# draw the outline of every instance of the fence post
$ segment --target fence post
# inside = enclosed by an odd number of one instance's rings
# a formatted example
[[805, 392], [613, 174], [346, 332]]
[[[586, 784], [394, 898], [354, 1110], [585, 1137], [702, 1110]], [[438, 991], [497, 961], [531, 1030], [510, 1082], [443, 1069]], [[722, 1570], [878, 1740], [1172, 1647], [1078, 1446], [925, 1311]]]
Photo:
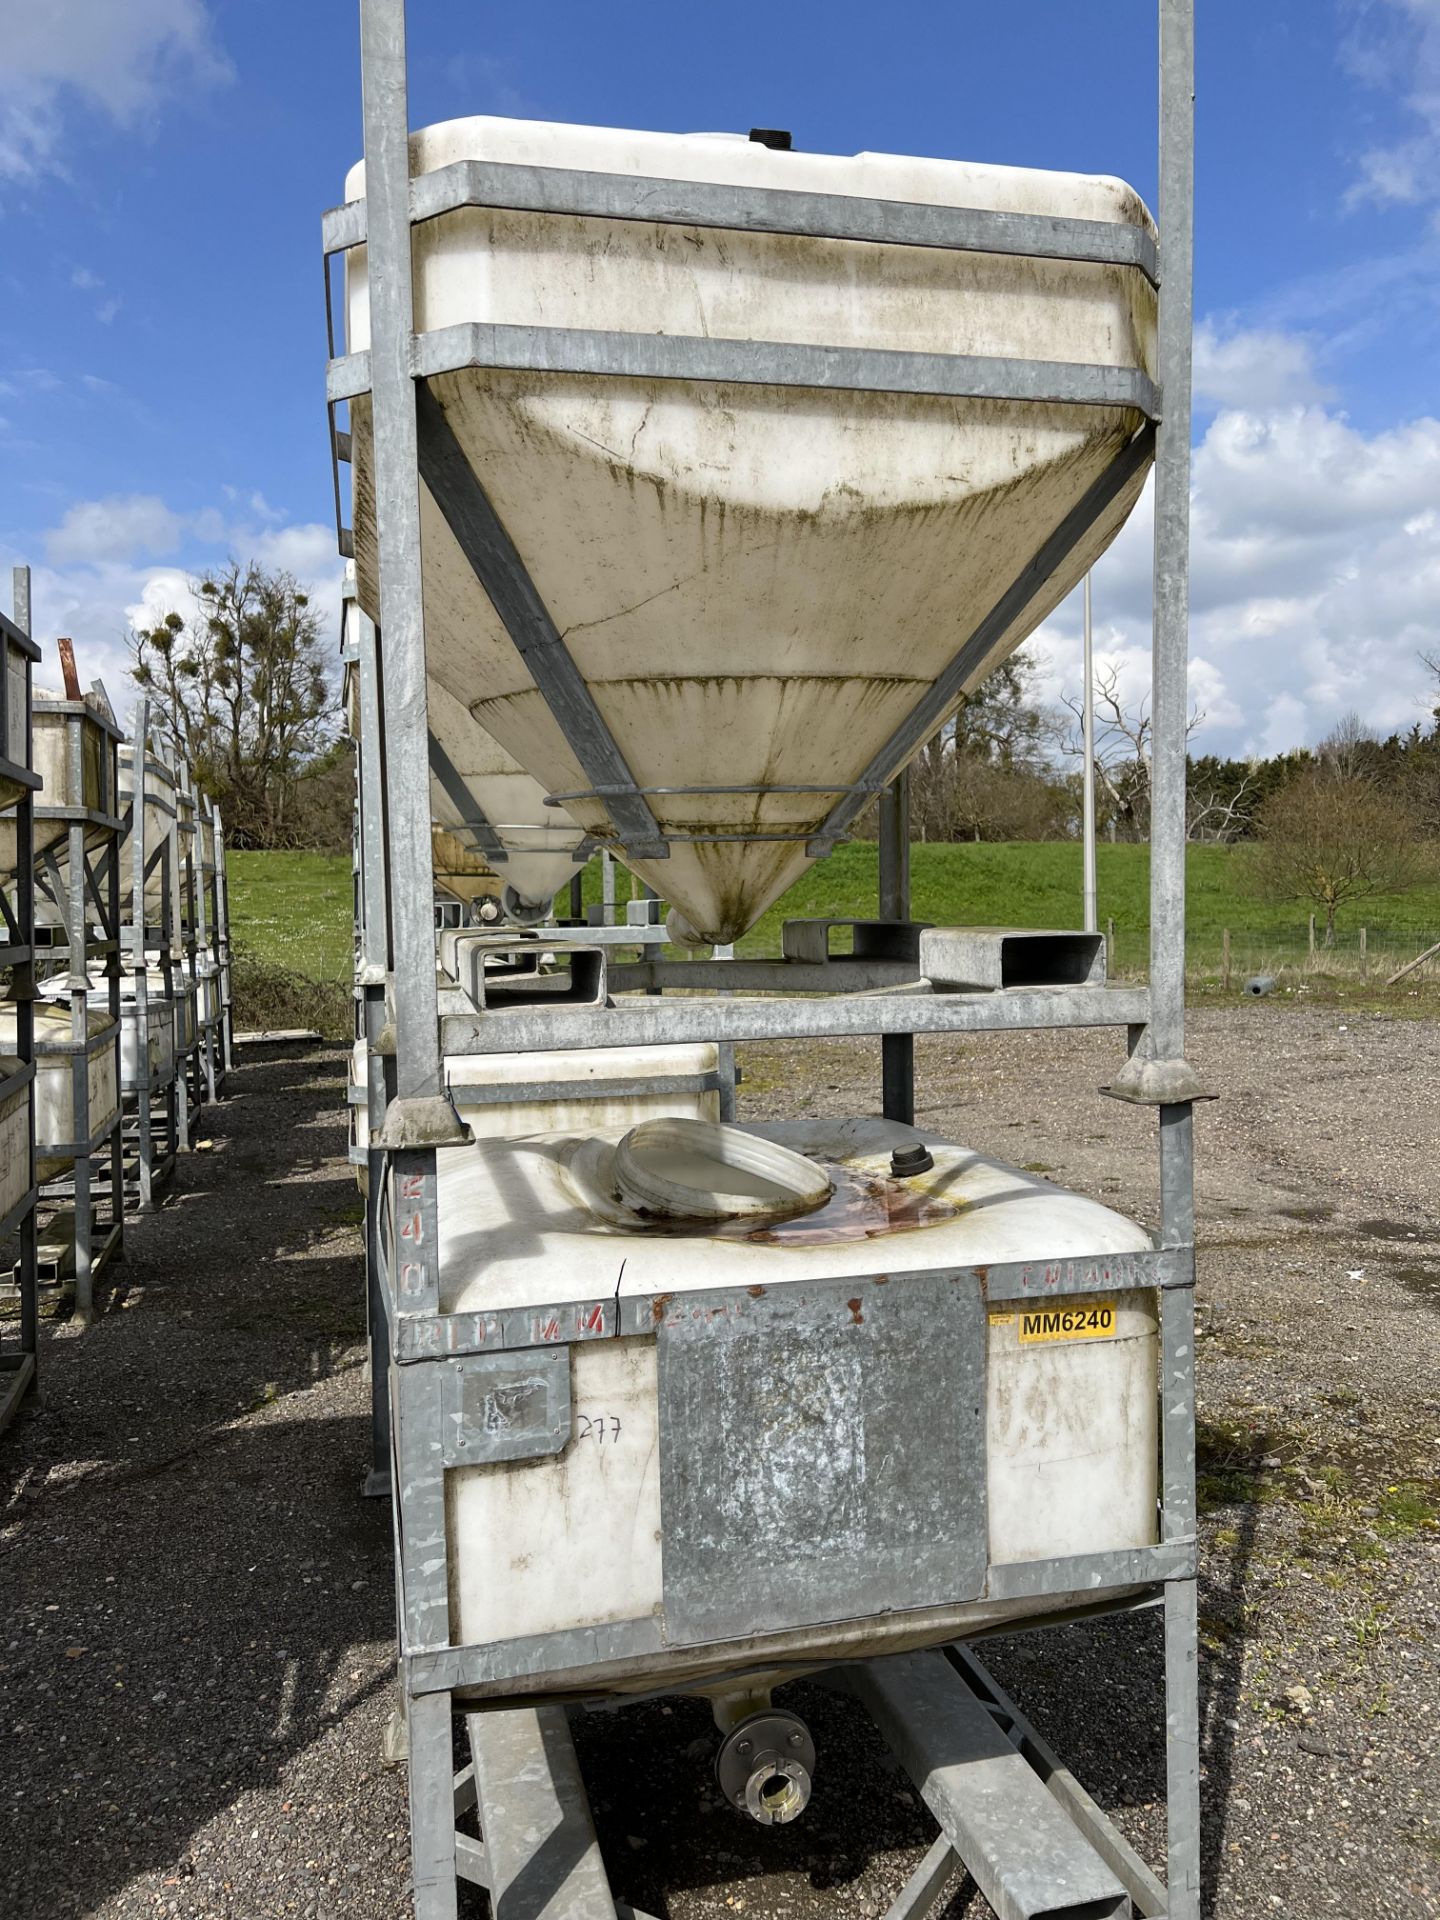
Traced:
[[1359, 931], [1359, 956], [1360, 970], [1362, 979], [1368, 977], [1368, 929], [1363, 925]]
[[1316, 916], [1311, 912], [1308, 923], [1308, 947], [1309, 955], [1313, 958], [1316, 953]]
[[1106, 966], [1107, 978], [1113, 977], [1115, 970], [1115, 922], [1113, 917], [1108, 917], [1106, 924]]
[[1222, 958], [1223, 988], [1226, 993], [1230, 992], [1232, 975], [1231, 932], [1228, 926], [1222, 929]]

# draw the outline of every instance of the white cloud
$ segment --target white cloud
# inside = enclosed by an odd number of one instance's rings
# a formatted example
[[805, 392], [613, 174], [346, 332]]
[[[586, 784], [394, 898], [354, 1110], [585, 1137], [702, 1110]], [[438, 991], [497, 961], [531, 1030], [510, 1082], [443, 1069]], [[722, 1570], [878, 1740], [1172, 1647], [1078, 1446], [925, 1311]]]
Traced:
[[1349, 0], [1356, 24], [1341, 44], [1342, 65], [1365, 87], [1398, 95], [1409, 123], [1400, 138], [1373, 146], [1358, 156], [1356, 176], [1343, 199], [1346, 207], [1412, 205], [1440, 201], [1440, 34], [1440, 0]]
[[175, 92], [211, 87], [229, 78], [230, 66], [214, 39], [206, 0], [0, 0], [0, 42], [4, 48], [5, 91], [0, 100], [0, 175], [20, 179], [63, 169], [64, 115], [69, 100], [102, 113], [127, 131], [149, 125], [156, 106]]
[[46, 555], [55, 563], [87, 563], [128, 559], [138, 554], [162, 555], [174, 552], [179, 547], [183, 522], [155, 495], [128, 495], [77, 503], [67, 511], [60, 525], [45, 536]]
[[1306, 336], [1273, 328], [1247, 329], [1207, 320], [1197, 327], [1194, 338], [1194, 391], [1197, 402], [1223, 407], [1270, 407], [1319, 401], [1331, 397], [1314, 368], [1314, 343]]
[[[1229, 408], [1216, 415], [1195, 454], [1192, 498], [1191, 697], [1206, 717], [1194, 740], [1199, 751], [1266, 754], [1316, 742], [1352, 709], [1382, 736], [1428, 715], [1430, 679], [1417, 656], [1440, 650], [1440, 423], [1426, 417], [1367, 435], [1332, 408], [1313, 406]], [[1096, 569], [1094, 589], [1097, 656], [1117, 668], [1127, 695], [1138, 698], [1148, 685], [1152, 517], [1149, 490], [1116, 543]], [[1040, 636], [1041, 698], [1079, 689], [1079, 595], [1051, 616]]]
[[[73, 639], [83, 685], [102, 678], [118, 711], [127, 716], [134, 699], [126, 637], [133, 625], [152, 625], [171, 610], [188, 617], [196, 608], [189, 581], [229, 554], [291, 571], [310, 592], [326, 634], [338, 640], [343, 563], [336, 554], [333, 528], [317, 524], [286, 524], [259, 494], [226, 487], [227, 505], [243, 509], [237, 516], [213, 508], [182, 515], [156, 496], [139, 495], [76, 503], [40, 542], [46, 563], [34, 567], [32, 591], [35, 631], [43, 651], [36, 684], [54, 685], [59, 672], [53, 640], [61, 634]], [[0, 552], [0, 571], [32, 557], [23, 551]]]

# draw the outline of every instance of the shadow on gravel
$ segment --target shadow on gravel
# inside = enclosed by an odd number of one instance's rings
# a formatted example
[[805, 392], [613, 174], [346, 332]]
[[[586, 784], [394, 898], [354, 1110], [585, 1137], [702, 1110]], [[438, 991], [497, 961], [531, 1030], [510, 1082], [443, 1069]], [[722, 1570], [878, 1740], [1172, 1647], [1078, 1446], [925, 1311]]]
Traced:
[[334, 1051], [242, 1067], [225, 1104], [204, 1112], [199, 1135], [215, 1145], [183, 1161], [163, 1210], [129, 1224], [118, 1302], [88, 1335], [51, 1325], [41, 1362], [45, 1401], [0, 1444], [0, 1578], [8, 1630], [0, 1644], [0, 1716], [23, 1768], [9, 1771], [0, 1816], [0, 1912], [12, 1917], [85, 1915], [148, 1868], [184, 1877], [188, 1841], [220, 1809], [274, 1782], [281, 1767], [383, 1683], [354, 1664], [357, 1644], [389, 1641], [394, 1631], [388, 1512], [357, 1496], [369, 1435], [358, 1386], [364, 1324], [354, 1186], [344, 1173], [343, 1055]]
[[[936, 1826], [860, 1706], [843, 1696], [802, 1682], [776, 1695], [806, 1719], [818, 1741], [814, 1797], [792, 1828], [761, 1830], [734, 1813], [717, 1792], [712, 1765], [719, 1739], [706, 1703], [677, 1699], [577, 1717], [576, 1738], [616, 1896], [667, 1920], [680, 1892], [725, 1884], [757, 1911], [821, 1912], [827, 1903], [806, 1898], [847, 1889], [865, 1914], [868, 1869], [888, 1859], [890, 1893], [898, 1870], [906, 1873], [935, 1836]], [[1152, 1865], [1163, 1866], [1165, 1775], [1162, 1616], [1156, 1608], [982, 1641], [975, 1649], [1069, 1767]], [[1241, 1511], [1238, 1540], [1226, 1556], [1224, 1581], [1201, 1579], [1202, 1873], [1210, 1913], [1224, 1849], [1243, 1661], [1243, 1608], [1254, 1538], [1254, 1507]], [[970, 1881], [963, 1880], [940, 1913], [950, 1920], [987, 1911]], [[462, 1895], [462, 1915], [477, 1919], [485, 1910], [480, 1895]]]

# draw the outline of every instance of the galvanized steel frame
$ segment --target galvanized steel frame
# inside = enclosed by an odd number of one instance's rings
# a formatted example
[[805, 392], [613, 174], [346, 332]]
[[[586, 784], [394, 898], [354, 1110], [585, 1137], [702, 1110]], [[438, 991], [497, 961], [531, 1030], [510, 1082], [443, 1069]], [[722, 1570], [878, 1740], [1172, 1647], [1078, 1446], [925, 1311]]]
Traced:
[[[124, 1202], [120, 984], [121, 898], [118, 751], [122, 731], [112, 719], [80, 700], [32, 702], [32, 710], [64, 715], [68, 746], [66, 795], [34, 807], [34, 818], [65, 825], [65, 864], [49, 849], [36, 876], [37, 890], [47, 894], [64, 930], [64, 942], [51, 939], [43, 950], [46, 959], [66, 957], [70, 1040], [35, 1044], [35, 1057], [62, 1056], [71, 1059], [72, 1139], [65, 1141], [36, 1141], [37, 1157], [73, 1158], [72, 1172], [42, 1185], [40, 1200], [73, 1200], [74, 1268], [74, 1319], [84, 1328], [95, 1318], [95, 1284], [101, 1270], [123, 1247]], [[116, 1101], [112, 1120], [91, 1125], [90, 1060], [107, 1050], [112, 1055]], [[99, 807], [90, 807], [85, 798], [83, 736], [88, 726], [101, 733]], [[89, 1032], [89, 961], [104, 959], [108, 1021], [98, 1033]], [[108, 1200], [108, 1219], [98, 1217], [101, 1198]], [[103, 1152], [107, 1163], [103, 1175], [94, 1163]], [[100, 937], [91, 936], [92, 915]]]
[[[145, 783], [152, 767], [174, 782], [173, 748], [148, 697], [142, 695], [133, 712], [131, 740], [131, 798], [123, 813], [124, 830], [131, 834], [131, 872], [122, 878], [122, 893], [129, 906], [122, 909], [121, 950], [132, 981], [138, 1061], [148, 1063], [151, 1026], [149, 951], [153, 939], [159, 958], [164, 1000], [170, 1006], [172, 1070], [169, 1076], [142, 1074], [132, 1093], [136, 1107], [136, 1159], [134, 1180], [126, 1184], [140, 1212], [151, 1210], [178, 1157], [184, 1066], [178, 1045], [175, 944], [178, 939], [179, 863], [178, 812], [172, 807], [161, 844], [151, 852], [147, 850]], [[150, 923], [145, 888], [159, 874], [161, 908], [158, 922]], [[153, 1102], [158, 1094], [160, 1102], [158, 1130]], [[121, 1088], [122, 1113], [127, 1096]]]
[[16, 1237], [18, 1248], [15, 1272], [19, 1302], [18, 1338], [0, 1345], [0, 1433], [15, 1419], [28, 1395], [37, 1389], [39, 1336], [37, 1202], [35, 1139], [35, 1065], [33, 1010], [36, 977], [34, 933], [34, 805], [41, 778], [33, 771], [32, 708], [33, 667], [41, 652], [31, 637], [30, 568], [17, 565], [12, 574], [12, 617], [0, 616], [0, 655], [12, 648], [23, 659], [24, 763], [11, 762], [3, 753], [11, 738], [9, 702], [11, 693], [9, 666], [0, 659], [0, 777], [21, 789], [14, 808], [17, 847], [15, 879], [8, 886], [0, 882], [0, 966], [17, 1013], [16, 1070], [0, 1086], [0, 1102], [24, 1089], [27, 1113], [25, 1130], [27, 1163], [21, 1196], [0, 1220], [0, 1247]]
[[[568, 210], [612, 218], [660, 218], [783, 231], [803, 210], [751, 194], [722, 207], [687, 185], [666, 200], [662, 182], [651, 210], [608, 178], [518, 180], [478, 171], [421, 186], [408, 178], [403, 0], [361, 0], [368, 205], [328, 216], [326, 252], [364, 242], [370, 250], [372, 350], [331, 365], [329, 402], [371, 392], [383, 617], [384, 739], [398, 1070], [389, 1118], [417, 1122], [376, 1170], [395, 1203], [396, 1280], [384, 1304], [396, 1351], [391, 1369], [402, 1685], [408, 1706], [416, 1901], [419, 1920], [451, 1920], [457, 1873], [483, 1870], [454, 1832], [450, 1697], [509, 1674], [518, 1649], [450, 1646], [443, 1471], [437, 1464], [445, 1369], [467, 1348], [537, 1339], [537, 1329], [438, 1314], [435, 1144], [458, 1136], [430, 1118], [443, 1052], [646, 1044], [664, 1040], [974, 1031], [1109, 1024], [1129, 1027], [1135, 1063], [1183, 1064], [1183, 807], [1188, 525], [1190, 264], [1193, 157], [1193, 0], [1160, 0], [1160, 343], [1158, 392], [1087, 369], [1021, 368], [928, 356], [846, 355], [773, 343], [663, 341], [535, 329], [464, 328], [414, 337], [409, 268], [410, 223], [499, 191], [501, 204], [529, 205], [569, 196]], [[560, 366], [670, 378], [744, 379], [938, 393], [976, 393], [1136, 408], [1156, 427], [1155, 745], [1150, 988], [993, 995], [904, 993], [750, 1005], [723, 996], [586, 1014], [529, 1010], [439, 1023], [431, 934], [416, 382], [468, 364], [550, 371]], [[1150, 1549], [991, 1572], [1006, 1595], [1045, 1596], [1064, 1578], [1138, 1588], [1164, 1597], [1167, 1704], [1168, 1889], [1162, 1910], [1169, 1920], [1198, 1920], [1198, 1716], [1195, 1664], [1194, 1332], [1191, 1110], [1187, 1099], [1160, 1107], [1161, 1246], [1146, 1268], [1159, 1295], [1162, 1361], [1162, 1496], [1159, 1541]], [[1083, 235], [991, 232], [905, 232], [915, 214], [848, 205], [814, 217], [879, 224], [835, 237], [974, 247], [1072, 259]], [[609, 1641], [621, 1660], [655, 1624], [634, 1622], [573, 1637], [575, 1671], [589, 1674]], [[996, 608], [966, 649], [974, 670], [1044, 581]], [[623, 1316], [604, 1303], [570, 1302], [572, 1336], [618, 1332]], [[1037, 573], [1051, 576], [1109, 500], [1056, 535]], [[893, 741], [871, 779], [840, 804], [862, 804], [889, 784], [907, 754]], [[1137, 475], [1151, 452], [1147, 426], [1108, 478], [1115, 490]], [[888, 827], [886, 886], [890, 904], [901, 895], [894, 825]], [[991, 1298], [1020, 1285], [1020, 1277], [990, 1270]], [[1079, 1262], [1072, 1283], [1099, 1291], [1103, 1276]], [[957, 658], [943, 696], [952, 703], [966, 670]], [[929, 712], [921, 708], [912, 723], [920, 746]], [[833, 812], [818, 841], [844, 831]]]

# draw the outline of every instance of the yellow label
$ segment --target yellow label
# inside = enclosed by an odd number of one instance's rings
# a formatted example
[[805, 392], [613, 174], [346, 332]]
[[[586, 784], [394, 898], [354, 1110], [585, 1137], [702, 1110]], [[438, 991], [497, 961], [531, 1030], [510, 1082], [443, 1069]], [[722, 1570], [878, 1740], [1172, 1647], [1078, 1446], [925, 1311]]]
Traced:
[[1013, 1311], [991, 1309], [988, 1315], [989, 1325], [994, 1326], [1007, 1326], [1013, 1323], [1016, 1317]]
[[1079, 1302], [1021, 1310], [1018, 1342], [1023, 1345], [1090, 1339], [1112, 1338], [1116, 1332], [1116, 1312], [1113, 1303]]

